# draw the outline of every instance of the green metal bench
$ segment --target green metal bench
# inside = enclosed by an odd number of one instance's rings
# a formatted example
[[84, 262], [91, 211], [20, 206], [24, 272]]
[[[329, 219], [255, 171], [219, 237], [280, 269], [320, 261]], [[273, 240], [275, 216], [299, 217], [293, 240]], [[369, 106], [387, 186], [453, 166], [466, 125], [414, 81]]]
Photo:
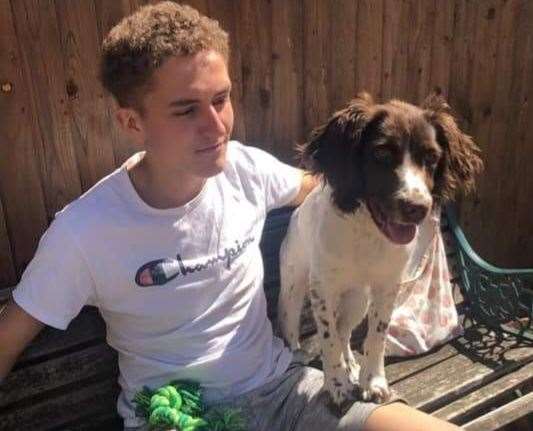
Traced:
[[[393, 388], [417, 408], [463, 426], [468, 430], [495, 430], [533, 412], [533, 344], [531, 340], [531, 270], [501, 270], [485, 263], [470, 249], [451, 210], [443, 220], [444, 238], [451, 234], [449, 262], [456, 268], [456, 281], [461, 291], [457, 301], [458, 308], [465, 317], [466, 334], [424, 355], [408, 359], [388, 361], [386, 371]], [[64, 332], [47, 327], [26, 350], [0, 389], [0, 430], [122, 430], [122, 424], [115, 411], [115, 402], [118, 394], [116, 353], [105, 344], [105, 326], [95, 308], [86, 307]], [[287, 229], [291, 209], [281, 209], [271, 213], [267, 219], [261, 244], [265, 265], [265, 290], [270, 318], [275, 322], [277, 297], [279, 292], [279, 247]], [[317, 351], [318, 342], [311, 311], [306, 307], [302, 320], [303, 345], [310, 351]], [[9, 292], [4, 289], [3, 300], [7, 299]], [[313, 364], [320, 367], [318, 357]]]
[[468, 307], [467, 314], [476, 321], [491, 327], [517, 336], [525, 340], [533, 341], [533, 269], [509, 269], [496, 267], [486, 262], [476, 253], [468, 242], [458, 222], [455, 208], [450, 206], [446, 208], [446, 217], [456, 245], [455, 250], [455, 273], [459, 278], [459, 282]]

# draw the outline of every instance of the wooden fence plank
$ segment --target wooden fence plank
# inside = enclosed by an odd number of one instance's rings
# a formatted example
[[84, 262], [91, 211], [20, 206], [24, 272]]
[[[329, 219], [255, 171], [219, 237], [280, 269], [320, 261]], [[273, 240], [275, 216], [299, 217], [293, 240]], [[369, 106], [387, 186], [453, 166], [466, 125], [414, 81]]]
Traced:
[[454, 1], [440, 1], [436, 4], [435, 17], [435, 23], [433, 31], [433, 35], [429, 82], [429, 91], [434, 91], [435, 89], [448, 99], [449, 92], [450, 78], [453, 50], [453, 40], [455, 36], [453, 28], [454, 27], [455, 5]]
[[429, 93], [432, 53], [432, 47], [434, 36], [436, 9], [435, 0], [412, 0], [408, 2], [407, 23], [409, 27], [407, 42], [407, 57], [406, 83], [407, 87], [403, 96], [409, 101], [416, 104], [420, 104], [426, 97]]
[[86, 190], [104, 176], [112, 171], [115, 163], [112, 145], [108, 131], [113, 125], [108, 123], [110, 119], [105, 113], [106, 108], [103, 89], [99, 83], [99, 61], [100, 51], [94, 3], [83, 0], [76, 0], [67, 2], [62, 1], [56, 2], [56, 6], [61, 40], [62, 56], [64, 60], [67, 98], [66, 103], [68, 107], [72, 133], [72, 143], [76, 152], [76, 157], [81, 179], [82, 189]]
[[354, 66], [355, 70], [355, 86], [356, 92], [367, 91], [378, 101], [382, 100], [381, 76], [383, 56], [383, 0], [360, 0], [358, 3], [355, 33], [355, 46], [356, 57]]
[[333, 111], [344, 108], [350, 99], [352, 99], [356, 91], [355, 86], [356, 70], [355, 66], [356, 60], [356, 34], [355, 23], [357, 23], [357, 7], [358, 3], [351, 0], [340, 0], [335, 2], [335, 6], [330, 8], [329, 18], [330, 22], [328, 41], [336, 41], [335, 46], [329, 48], [327, 63], [327, 81], [329, 100], [329, 105]]
[[208, 0], [187, 0], [182, 3], [187, 4], [194, 8], [198, 10], [201, 14], [208, 15], [210, 11], [209, 9], [209, 5]]
[[471, 30], [475, 28], [477, 9], [480, 2], [469, 2], [466, 0], [456, 0], [454, 12], [452, 54], [453, 60], [450, 66], [450, 84], [448, 96], [449, 101], [453, 109], [459, 114], [463, 128], [470, 133], [472, 129], [472, 117], [471, 104], [469, 99], [470, 95], [470, 86], [474, 53], [474, 32]]
[[[482, 2], [476, 2], [475, 28], [472, 48], [474, 53], [481, 53], [485, 55], [473, 55], [472, 73], [469, 77], [469, 94], [468, 98], [471, 108], [472, 116], [471, 133], [476, 139], [486, 156], [491, 154], [490, 131], [491, 123], [494, 117], [493, 109], [495, 93], [494, 88], [496, 81], [496, 64], [499, 30], [502, 16], [501, 3], [496, 0], [489, 0]], [[491, 218], [487, 215], [494, 214], [499, 204], [496, 200], [490, 198], [493, 187], [494, 178], [499, 174], [499, 160], [489, 157], [485, 157], [485, 172], [478, 182], [479, 195], [485, 195], [484, 201], [466, 200], [461, 208], [463, 225], [475, 249], [479, 249], [479, 239], [488, 232], [495, 232], [493, 227], [491, 231]], [[494, 237], [491, 241], [495, 241]]]
[[80, 177], [77, 165], [68, 115], [66, 87], [56, 12], [53, 1], [20, 0], [11, 2], [16, 21], [16, 32], [20, 43], [24, 73], [29, 83], [32, 109], [44, 140], [35, 147], [38, 154], [48, 217], [50, 220], [56, 212], [79, 195], [81, 191]]
[[15, 29], [14, 18], [8, 1], [0, 2], [0, 51], [5, 56], [0, 63], [0, 115], [1, 119], [0, 138], [0, 286], [14, 285], [23, 269], [32, 257], [39, 237], [46, 228], [47, 220], [44, 199], [38, 165], [39, 160], [35, 150], [41, 138], [36, 121], [36, 112], [31, 109], [26, 78], [23, 74], [21, 52]]
[[[533, 224], [530, 216], [533, 211], [533, 203], [530, 198], [533, 187], [533, 177], [531, 173], [533, 137], [530, 130], [533, 117], [531, 92], [533, 88], [533, 11], [533, 2], [515, 0], [506, 4], [506, 8], [511, 9], [513, 20], [510, 25], [513, 36], [513, 44], [510, 51], [501, 56], [501, 62], [509, 62], [513, 65], [510, 73], [506, 78], [512, 83], [505, 102], [508, 107], [508, 121], [506, 125], [507, 134], [493, 143], [492, 148], [499, 148], [502, 160], [499, 172], [512, 172], [512, 175], [498, 175], [503, 187], [500, 196], [506, 196], [505, 205], [500, 205], [500, 211], [493, 215], [495, 225], [504, 219], [512, 229], [507, 232], [498, 228], [500, 247], [493, 243], [492, 251], [487, 253], [487, 258], [504, 266], [533, 267], [533, 244], [530, 240], [533, 236]], [[480, 237], [479, 247], [488, 248], [484, 245], [485, 239]], [[490, 156], [496, 158], [498, 154]]]
[[517, 123], [517, 136], [513, 150], [517, 166], [513, 166], [513, 170], [518, 170], [521, 181], [516, 189], [510, 192], [517, 194], [518, 206], [519, 210], [516, 219], [515, 229], [517, 230], [516, 241], [505, 257], [506, 261], [510, 261], [513, 256], [519, 260], [513, 260], [519, 267], [532, 266], [533, 246], [533, 223], [531, 223], [531, 214], [533, 214], [533, 202], [531, 198], [533, 194], [533, 176], [531, 172], [533, 153], [532, 149], [533, 137], [533, 130], [531, 126], [533, 119], [533, 81], [531, 77], [533, 73], [533, 3], [526, 2], [525, 20], [527, 24], [521, 36], [527, 41], [527, 55], [524, 59], [523, 79], [527, 84], [525, 91], [517, 102], [521, 107]]
[[303, 51], [302, 6], [301, 2], [288, 2], [284, 0], [274, 0], [272, 4], [272, 20], [279, 30], [272, 32], [272, 78], [273, 92], [272, 96], [273, 110], [272, 116], [273, 126], [273, 143], [272, 151], [286, 162], [296, 163], [294, 147], [296, 143], [303, 141], [303, 80], [301, 79], [303, 66]]
[[[514, 228], [510, 230], [497, 229], [502, 220], [508, 221], [510, 226], [516, 226], [517, 215], [520, 211], [517, 192], [512, 194], [512, 190], [518, 190], [521, 184], [528, 175], [527, 169], [521, 172], [516, 169], [521, 165], [512, 149], [519, 139], [520, 130], [517, 124], [520, 120], [520, 113], [523, 109], [523, 102], [519, 99], [531, 77], [531, 71], [524, 77], [527, 42], [527, 27], [532, 27], [527, 21], [526, 4], [521, 1], [510, 1], [503, 5], [500, 12], [502, 16], [498, 40], [497, 59], [495, 77], [493, 112], [490, 131], [490, 142], [488, 146], [491, 155], [489, 168], [491, 177], [490, 187], [499, 196], [507, 195], [504, 206], [499, 202], [492, 202], [488, 224], [491, 234], [491, 248], [486, 251], [486, 258], [501, 265], [517, 266], [517, 258], [510, 259], [510, 250], [518, 238], [523, 236]], [[533, 255], [528, 260], [523, 252], [522, 265], [533, 265]], [[478, 231], [473, 240], [481, 243], [477, 236], [486, 234]], [[500, 172], [510, 172], [514, 170], [514, 175], [501, 175]], [[527, 250], [527, 241], [523, 241], [524, 252]], [[506, 261], [505, 256], [509, 256]]]
[[387, 100], [393, 98], [407, 98], [408, 50], [408, 38], [410, 29], [409, 24], [408, 8], [409, 4], [406, 1], [398, 2], [394, 0], [384, 0], [383, 21], [383, 45], [382, 93], [383, 100]]
[[304, 73], [302, 78], [304, 82], [304, 123], [305, 135], [321, 124], [331, 115], [333, 107], [329, 106], [327, 66], [329, 46], [328, 42], [329, 26], [329, 8], [326, 1], [318, 0], [306, 0], [304, 4]]
[[271, 59], [272, 53], [272, 4], [266, 0], [242, 0], [239, 4], [239, 22], [238, 29], [241, 48], [247, 55], [242, 57], [242, 76], [243, 102], [246, 107], [245, 116], [246, 133], [247, 143], [259, 146], [268, 150], [272, 150], [272, 63]]

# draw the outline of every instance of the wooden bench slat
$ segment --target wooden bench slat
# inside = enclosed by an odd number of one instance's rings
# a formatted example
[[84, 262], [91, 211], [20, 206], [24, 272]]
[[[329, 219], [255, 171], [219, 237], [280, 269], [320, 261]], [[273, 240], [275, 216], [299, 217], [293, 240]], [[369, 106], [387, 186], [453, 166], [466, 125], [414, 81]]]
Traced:
[[489, 407], [498, 399], [510, 393], [521, 386], [526, 385], [528, 381], [533, 381], [533, 362], [524, 366], [518, 370], [499, 379], [458, 400], [451, 403], [432, 413], [433, 415], [442, 419], [456, 423], [464, 423], [466, 417], [471, 417], [487, 407]]
[[96, 416], [89, 416], [66, 424], [61, 426], [61, 431], [123, 431], [123, 421], [116, 411], [111, 413], [102, 413]]
[[457, 355], [397, 383], [394, 388], [414, 406], [426, 412], [431, 412], [455, 400], [464, 394], [487, 384], [505, 374], [509, 373], [527, 363], [533, 361], [533, 348], [520, 348], [509, 351], [511, 359], [497, 363], [491, 363], [490, 366], [464, 355]]
[[46, 431], [61, 428], [67, 423], [83, 417], [89, 418], [104, 415], [112, 415], [116, 410], [116, 398], [118, 394], [116, 382], [109, 380], [86, 385], [81, 381], [79, 390], [73, 390], [66, 394], [53, 397], [28, 405], [10, 408], [6, 411], [2, 411], [0, 415], [0, 429], [13, 431], [34, 430]]
[[507, 404], [491, 412], [464, 425], [463, 428], [468, 431], [491, 431], [496, 430], [512, 422], [533, 412], [533, 392], [530, 393]]
[[50, 327], [46, 327], [25, 350], [17, 362], [17, 366], [22, 365], [29, 361], [35, 361], [44, 356], [52, 355], [65, 350], [73, 348], [78, 345], [105, 340], [105, 325], [98, 312], [94, 307], [86, 307], [82, 311], [71, 323], [66, 331], [55, 329]]
[[[101, 375], [105, 375], [112, 380], [116, 380], [118, 372], [116, 352], [106, 344], [101, 344], [72, 353], [14, 371], [7, 376], [5, 381], [0, 388], [0, 408], [4, 407], [15, 402], [38, 395], [42, 395], [46, 392], [77, 382], [85, 381], [89, 378]], [[25, 402], [31, 404], [31, 400]]]
[[7, 302], [11, 295], [11, 293], [14, 288], [15, 287], [2, 287], [4, 288], [0, 288], [0, 306], [5, 303]]

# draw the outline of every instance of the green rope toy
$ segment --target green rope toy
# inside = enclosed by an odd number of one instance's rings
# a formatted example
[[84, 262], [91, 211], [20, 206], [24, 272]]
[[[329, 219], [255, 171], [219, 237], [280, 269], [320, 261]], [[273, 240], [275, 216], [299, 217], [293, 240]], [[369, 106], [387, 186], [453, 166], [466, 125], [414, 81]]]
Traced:
[[155, 390], [145, 387], [133, 397], [133, 401], [136, 405], [136, 412], [147, 420], [151, 429], [160, 431], [174, 429], [181, 431], [246, 431], [245, 422], [238, 409], [215, 409], [207, 410], [202, 400], [201, 388], [196, 382], [174, 381]]

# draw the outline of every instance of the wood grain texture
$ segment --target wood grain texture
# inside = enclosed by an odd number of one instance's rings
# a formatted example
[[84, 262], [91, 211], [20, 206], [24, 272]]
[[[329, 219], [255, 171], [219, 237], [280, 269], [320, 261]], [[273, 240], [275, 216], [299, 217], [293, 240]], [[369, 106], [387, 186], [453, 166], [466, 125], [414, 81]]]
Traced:
[[467, 431], [489, 431], [498, 430], [505, 426], [522, 417], [533, 412], [533, 392], [513, 401], [504, 407], [499, 408], [491, 412], [490, 413], [464, 425], [464, 429]]
[[533, 363], [529, 363], [516, 371], [506, 375], [483, 387], [441, 408], [433, 413], [436, 417], [449, 421], [465, 423], [465, 417], [472, 417], [483, 409], [494, 405], [494, 400], [501, 398], [527, 383], [533, 377]]
[[[368, 90], [380, 101], [395, 97], [419, 102], [436, 87], [450, 100], [464, 127], [482, 148], [486, 172], [480, 179], [477, 192], [463, 200], [462, 212], [466, 233], [480, 255], [500, 266], [533, 266], [533, 226], [531, 222], [533, 178], [529, 173], [532, 160], [533, 83], [533, 4], [526, 0], [488, 1], [446, 0], [376, 0], [338, 1], [196, 0], [189, 3], [218, 20], [230, 35], [232, 46], [230, 62], [236, 118], [233, 136], [244, 142], [263, 147], [284, 160], [295, 163], [293, 147], [359, 91]], [[0, 128], [0, 199], [3, 206], [2, 261], [0, 286], [13, 282], [32, 256], [39, 237], [55, 212], [139, 149], [125, 139], [114, 123], [115, 104], [97, 83], [97, 60], [104, 35], [123, 17], [151, 0], [41, 0], [4, 0], [1, 7], [3, 60], [0, 65], [0, 81], [13, 90], [0, 93], [0, 112], [6, 120]]]
[[71, 141], [75, 146], [76, 159], [81, 181], [82, 189], [86, 190], [114, 168], [115, 163], [111, 139], [108, 131], [112, 126], [106, 113], [106, 102], [104, 98], [104, 91], [99, 82], [99, 64], [98, 60], [100, 53], [97, 22], [94, 3], [83, 0], [75, 0], [67, 3], [62, 1], [56, 3], [62, 54], [65, 72], [66, 105], [69, 111], [68, 117], [72, 134]]
[[0, 429], [19, 431], [32, 429], [46, 431], [56, 429], [65, 429], [64, 425], [76, 419], [83, 418], [90, 420], [101, 415], [113, 415], [116, 410], [116, 401], [118, 393], [117, 381], [105, 380], [97, 382], [80, 382], [67, 393], [57, 392], [41, 398], [35, 399], [28, 405], [15, 405], [0, 416]]
[[0, 2], [0, 51], [1, 55], [0, 68], [0, 206], [0, 286], [9, 286], [15, 284], [22, 270], [33, 256], [38, 239], [46, 227], [47, 219], [39, 166], [40, 160], [36, 150], [42, 137], [38, 128], [35, 110], [31, 108], [27, 78], [23, 63], [21, 50], [16, 32], [14, 18], [9, 2]]
[[118, 367], [116, 353], [106, 344], [102, 343], [95, 346], [88, 347], [81, 350], [65, 354], [30, 367], [20, 368], [12, 372], [7, 376], [0, 389], [0, 408], [4, 407], [21, 400], [43, 394], [49, 391], [80, 382], [96, 376], [105, 376], [112, 381], [117, 379], [118, 373]]
[[70, 201], [79, 196], [82, 190], [80, 174], [77, 164], [67, 101], [66, 82], [55, 3], [51, 0], [40, 1], [29, 0], [11, 2], [15, 20], [15, 26], [20, 46], [21, 60], [29, 91], [32, 108], [43, 140], [36, 141], [35, 150], [37, 154], [48, 219], [52, 219], [55, 213]]

